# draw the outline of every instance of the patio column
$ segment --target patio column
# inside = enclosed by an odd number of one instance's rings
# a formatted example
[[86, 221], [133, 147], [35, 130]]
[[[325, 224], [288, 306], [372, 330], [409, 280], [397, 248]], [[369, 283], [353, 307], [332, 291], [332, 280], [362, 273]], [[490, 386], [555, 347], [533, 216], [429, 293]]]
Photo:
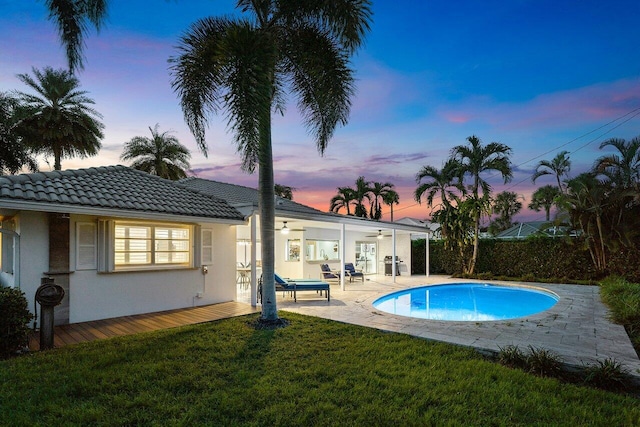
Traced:
[[340, 230], [340, 269], [341, 273], [340, 278], [341, 290], [344, 291], [345, 289], [345, 273], [344, 269], [346, 252], [345, 243], [346, 225], [343, 223]]
[[392, 273], [393, 283], [397, 283], [396, 282], [397, 269], [398, 267], [396, 263], [396, 230], [394, 227], [392, 230]]
[[426, 245], [425, 263], [426, 269], [426, 277], [430, 277], [430, 256], [429, 237], [429, 232], [425, 233]]
[[255, 212], [251, 215], [250, 222], [251, 246], [251, 251], [250, 255], [251, 259], [251, 273], [250, 271], [251, 283], [250, 285], [251, 289], [251, 306], [256, 307], [257, 305], [257, 261], [257, 223], [256, 218], [257, 214]]

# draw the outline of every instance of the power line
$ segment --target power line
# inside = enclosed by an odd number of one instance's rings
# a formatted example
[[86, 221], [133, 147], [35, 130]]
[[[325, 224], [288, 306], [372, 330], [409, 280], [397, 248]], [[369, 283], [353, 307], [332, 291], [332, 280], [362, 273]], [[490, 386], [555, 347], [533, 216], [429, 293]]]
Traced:
[[[581, 138], [603, 128], [604, 127], [617, 121], [633, 113], [633, 115], [615, 126], [611, 128], [574, 150], [568, 153], [574, 153], [584, 148], [600, 139], [604, 136], [636, 117], [640, 115], [640, 107], [626, 114], [582, 136]], [[513, 184], [505, 189], [505, 191], [509, 190], [523, 183], [529, 179], [529, 177], [523, 180]], [[519, 167], [530, 162], [531, 161], [541, 157], [542, 156], [538, 156], [534, 158], [518, 165], [515, 167]], [[542, 155], [545, 155], [567, 145], [566, 143], [553, 150], [549, 151]], [[569, 142], [573, 142], [580, 138], [577, 138]]]
[[[518, 168], [540, 158], [556, 151], [574, 142], [600, 130], [620, 120], [625, 119], [620, 123], [581, 146], [572, 152], [574, 153], [584, 148], [636, 117], [640, 115], [640, 106], [590, 131], [571, 140], [530, 159], [515, 166], [517, 168]], [[529, 180], [530, 176], [506, 188], [505, 191], [513, 188]], [[396, 212], [408, 209], [420, 205], [420, 203], [416, 203], [394, 210]], [[496, 174], [486, 177], [489, 179], [497, 175]], [[625, 118], [630, 115], [632, 117]]]

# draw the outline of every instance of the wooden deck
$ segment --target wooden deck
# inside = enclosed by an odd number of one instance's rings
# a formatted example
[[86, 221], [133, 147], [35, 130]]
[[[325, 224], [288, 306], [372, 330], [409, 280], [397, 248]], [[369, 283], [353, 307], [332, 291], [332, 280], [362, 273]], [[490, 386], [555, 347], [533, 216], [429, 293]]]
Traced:
[[[57, 348], [77, 343], [164, 329], [212, 321], [259, 312], [260, 310], [248, 304], [236, 302], [227, 302], [218, 304], [137, 315], [57, 326], [54, 330], [54, 346]], [[30, 336], [30, 350], [39, 350], [39, 331]]]

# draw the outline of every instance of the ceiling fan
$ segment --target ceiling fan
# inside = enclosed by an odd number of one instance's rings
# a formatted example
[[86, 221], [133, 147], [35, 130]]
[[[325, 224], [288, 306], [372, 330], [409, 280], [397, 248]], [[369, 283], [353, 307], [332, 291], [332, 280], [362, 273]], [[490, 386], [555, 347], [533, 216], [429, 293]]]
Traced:
[[295, 229], [291, 228], [287, 225], [288, 223], [288, 221], [283, 221], [283, 226], [279, 228], [276, 228], [275, 231], [280, 231], [281, 234], [287, 234], [291, 231], [299, 232], [303, 231], [307, 231], [303, 228], [299, 229]]
[[391, 237], [391, 235], [390, 234], [384, 235], [381, 230], [378, 230], [378, 233], [374, 235], [368, 235], [365, 237], [376, 237], [377, 239], [381, 239], [387, 237]]

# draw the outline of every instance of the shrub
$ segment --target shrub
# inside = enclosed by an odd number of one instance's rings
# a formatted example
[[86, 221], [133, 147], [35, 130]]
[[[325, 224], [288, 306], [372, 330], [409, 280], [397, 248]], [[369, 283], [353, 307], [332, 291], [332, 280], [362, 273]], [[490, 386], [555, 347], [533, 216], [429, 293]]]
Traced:
[[0, 318], [0, 358], [7, 358], [17, 354], [21, 350], [28, 346], [28, 338], [29, 332], [28, 323], [32, 320], [33, 316], [27, 308], [28, 306], [26, 298], [23, 292], [17, 289], [0, 286]]
[[527, 357], [518, 346], [510, 345], [503, 347], [499, 347], [500, 349], [498, 356], [498, 360], [502, 365], [507, 366], [513, 368], [522, 369], [526, 369], [527, 365]]
[[616, 361], [615, 359], [608, 358], [602, 361], [597, 361], [597, 363], [586, 367], [585, 371], [586, 375], [584, 381], [589, 385], [612, 391], [624, 390], [628, 387], [626, 385], [629, 379], [627, 370], [623, 368], [622, 364]]
[[527, 364], [528, 372], [541, 376], [556, 377], [560, 377], [562, 370], [562, 361], [560, 357], [551, 351], [543, 348], [536, 348], [529, 346], [530, 353], [527, 357]]

